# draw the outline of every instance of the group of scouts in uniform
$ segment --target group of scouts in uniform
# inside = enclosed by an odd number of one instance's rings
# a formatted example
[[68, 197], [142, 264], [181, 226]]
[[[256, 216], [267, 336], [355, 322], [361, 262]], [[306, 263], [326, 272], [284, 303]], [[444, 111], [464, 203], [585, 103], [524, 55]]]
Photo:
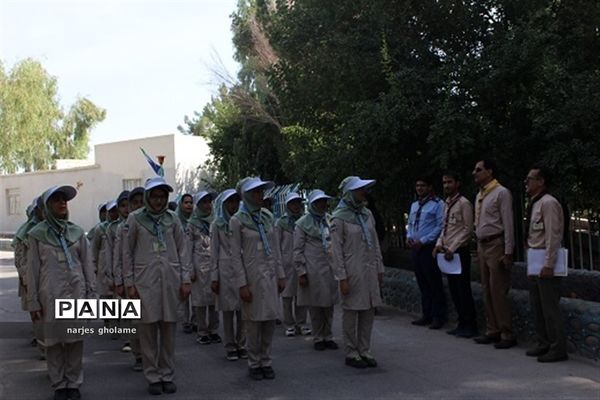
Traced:
[[[328, 213], [331, 196], [314, 189], [308, 196], [308, 211], [304, 212], [304, 199], [297, 193], [287, 194], [285, 214], [277, 220], [263, 205], [264, 193], [275, 185], [256, 177], [243, 178], [237, 185], [218, 194], [207, 191], [180, 196], [175, 212], [169, 209], [169, 195], [174, 189], [161, 177], [148, 179], [144, 186], [120, 193], [117, 199], [99, 206], [100, 222], [86, 236], [82, 228], [69, 221], [67, 203], [78, 194], [72, 186], [55, 186], [46, 191], [32, 203], [28, 221], [15, 235], [15, 257], [24, 309], [30, 312], [37, 341], [43, 345], [55, 399], [81, 399], [83, 340], [64, 335], [54, 317], [54, 299], [117, 298], [141, 299], [142, 317], [136, 323], [137, 335], [125, 338], [122, 351], [131, 351], [135, 359], [134, 370], [143, 371], [150, 394], [175, 393], [177, 388], [174, 382], [174, 352], [177, 321], [185, 320], [184, 330], [190, 332], [195, 320], [198, 344], [224, 343], [227, 360], [247, 359], [249, 376], [256, 380], [276, 378], [270, 354], [276, 322], [282, 313], [286, 336], [314, 335], [314, 350], [338, 349], [332, 333], [333, 308], [341, 300], [346, 365], [358, 368], [376, 367], [377, 363], [370, 351], [371, 335], [376, 307], [381, 305], [380, 287], [384, 269], [373, 216], [367, 207], [367, 192], [376, 182], [351, 176], [340, 182], [341, 200], [332, 214]], [[217, 335], [220, 310], [223, 326], [223, 339]], [[311, 327], [305, 322], [310, 313]]]

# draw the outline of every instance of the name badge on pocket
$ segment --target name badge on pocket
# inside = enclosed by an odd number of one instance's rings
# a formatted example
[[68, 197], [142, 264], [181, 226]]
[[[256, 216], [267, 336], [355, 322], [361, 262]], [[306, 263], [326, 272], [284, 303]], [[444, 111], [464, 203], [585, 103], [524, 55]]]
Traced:
[[448, 222], [449, 224], [454, 225], [457, 223], [457, 220], [455, 216], [453, 215], [449, 218]]
[[57, 251], [57, 261], [60, 263], [66, 263], [67, 260], [66, 257], [65, 253], [62, 251]]
[[261, 250], [263, 249], [263, 245], [261, 241], [260, 240], [257, 244], [257, 250]]
[[544, 230], [544, 224], [543, 222], [539, 222], [537, 223], [533, 223], [532, 228], [535, 231], [540, 231]]
[[166, 247], [164, 243], [158, 241], [154, 241], [156, 242], [153, 242], [153, 250], [154, 252], [159, 253], [166, 250]]

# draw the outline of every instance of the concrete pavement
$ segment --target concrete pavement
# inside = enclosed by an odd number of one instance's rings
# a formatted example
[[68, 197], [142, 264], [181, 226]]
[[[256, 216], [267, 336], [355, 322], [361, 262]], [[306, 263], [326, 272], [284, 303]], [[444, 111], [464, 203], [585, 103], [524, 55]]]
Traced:
[[[310, 337], [286, 338], [278, 325], [273, 349], [274, 367], [278, 377], [273, 381], [251, 381], [247, 376], [247, 366], [244, 360], [233, 362], [225, 360], [223, 346], [217, 344], [201, 346], [195, 343], [195, 336], [178, 333], [176, 381], [179, 391], [172, 395], [163, 395], [157, 398], [174, 399], [433, 399], [600, 399], [600, 365], [576, 357], [564, 363], [542, 364], [524, 355], [525, 348], [497, 350], [490, 346], [478, 345], [471, 340], [450, 337], [443, 331], [435, 331], [410, 325], [411, 316], [386, 307], [376, 319], [372, 338], [373, 353], [381, 366], [373, 369], [357, 370], [344, 365], [343, 350], [313, 351]], [[10, 327], [11, 334], [0, 335], [0, 399], [48, 399], [52, 396], [45, 370], [45, 362], [38, 360], [37, 350], [29, 345], [27, 315], [20, 310], [16, 290], [16, 275], [9, 252], [0, 252], [0, 326]], [[131, 372], [132, 354], [120, 352], [120, 342], [106, 337], [86, 339], [84, 357], [85, 380], [81, 390], [84, 399], [150, 399], [142, 373]], [[341, 310], [336, 309], [334, 329], [338, 343], [342, 346], [340, 321]], [[22, 324], [7, 324], [18, 321]]]

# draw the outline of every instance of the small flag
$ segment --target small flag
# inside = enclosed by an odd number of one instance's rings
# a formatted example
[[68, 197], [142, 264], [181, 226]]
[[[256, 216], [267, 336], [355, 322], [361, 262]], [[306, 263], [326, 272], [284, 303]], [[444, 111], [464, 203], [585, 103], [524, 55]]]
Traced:
[[155, 173], [159, 176], [164, 177], [164, 170], [161, 164], [157, 164], [144, 150], [144, 149], [140, 147], [141, 152], [142, 152], [146, 159], [148, 163]]

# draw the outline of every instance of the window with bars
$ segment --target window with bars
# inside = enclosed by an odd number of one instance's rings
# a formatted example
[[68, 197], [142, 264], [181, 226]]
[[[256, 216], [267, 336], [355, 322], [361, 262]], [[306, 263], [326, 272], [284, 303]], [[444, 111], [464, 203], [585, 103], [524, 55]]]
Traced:
[[17, 215], [21, 214], [20, 210], [21, 206], [20, 195], [20, 188], [10, 188], [6, 189], [7, 211], [7, 215]]
[[135, 188], [136, 187], [142, 186], [140, 177], [135, 179], [124, 179], [122, 180], [123, 186], [123, 190], [131, 190]]

